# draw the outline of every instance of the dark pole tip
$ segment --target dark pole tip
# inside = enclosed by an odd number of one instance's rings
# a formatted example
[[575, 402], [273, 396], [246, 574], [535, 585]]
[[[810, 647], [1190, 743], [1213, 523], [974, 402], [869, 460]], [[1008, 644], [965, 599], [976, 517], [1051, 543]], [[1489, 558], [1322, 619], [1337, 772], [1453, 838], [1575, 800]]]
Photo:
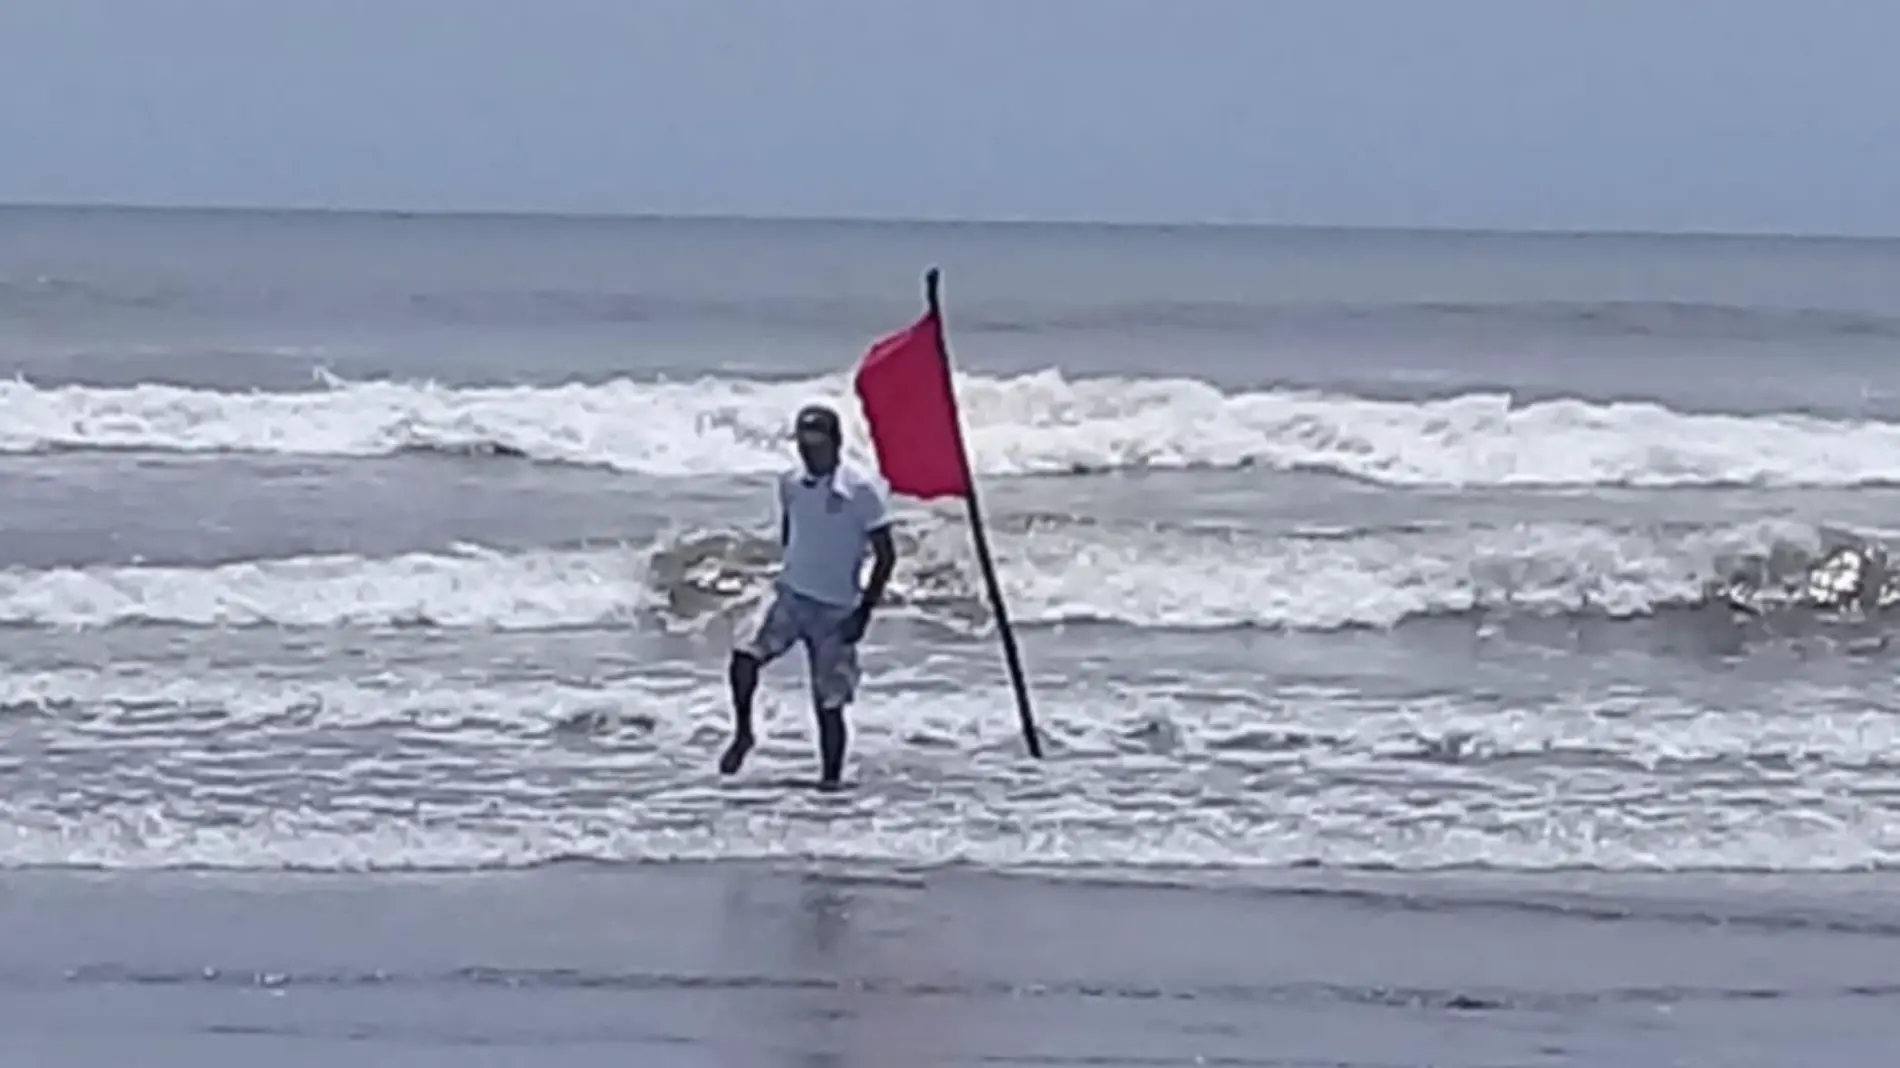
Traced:
[[930, 309], [934, 311], [939, 307], [939, 300], [940, 270], [934, 266], [926, 271], [924, 280], [926, 301]]

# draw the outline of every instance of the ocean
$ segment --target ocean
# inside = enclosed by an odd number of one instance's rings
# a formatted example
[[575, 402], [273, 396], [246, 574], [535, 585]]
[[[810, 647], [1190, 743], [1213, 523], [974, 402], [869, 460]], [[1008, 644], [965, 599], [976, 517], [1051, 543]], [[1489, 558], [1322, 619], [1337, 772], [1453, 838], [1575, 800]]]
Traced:
[[[0, 1047], [11, 1063], [781, 1065], [1886, 1065], [1900, 1028], [1878, 1022], [1900, 997], [1900, 690], [1882, 608], [1818, 601], [1812, 584], [1838, 551], [1900, 534], [1900, 241], [8, 208], [0, 218]], [[901, 500], [894, 598], [869, 635], [845, 793], [821, 796], [800, 657], [767, 670], [759, 746], [742, 775], [722, 779], [727, 643], [772, 581], [774, 473], [793, 461], [788, 420], [807, 401], [837, 404], [857, 457], [869, 455], [849, 376], [869, 343], [917, 317], [929, 266], [940, 267], [966, 433], [1047, 756], [1029, 760], [960, 508]]]

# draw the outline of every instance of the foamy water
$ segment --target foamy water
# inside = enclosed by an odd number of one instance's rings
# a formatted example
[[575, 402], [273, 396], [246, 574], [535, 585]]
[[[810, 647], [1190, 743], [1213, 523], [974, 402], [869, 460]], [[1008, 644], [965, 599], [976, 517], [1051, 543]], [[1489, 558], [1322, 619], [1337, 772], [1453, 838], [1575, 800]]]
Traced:
[[[878, 714], [858, 717], [862, 770], [853, 793], [818, 798], [781, 781], [804, 773], [810, 742], [794, 686], [776, 678], [766, 693], [765, 743], [752, 781], [721, 781], [709, 770], [724, 718], [723, 695], [711, 677], [548, 678], [396, 667], [354, 682], [229, 668], [184, 675], [68, 670], [0, 675], [0, 705], [27, 724], [1, 768], [12, 781], [0, 843], [0, 865], [347, 870], [518, 867], [575, 859], [616, 862], [821, 857], [903, 866], [973, 863], [1006, 867], [1341, 867], [1848, 870], [1900, 860], [1900, 823], [1883, 813], [1881, 798], [1898, 785], [1892, 718], [1857, 710], [1853, 691], [1770, 685], [1739, 704], [1586, 685], [1559, 688], [1535, 700], [1472, 703], [1447, 693], [1393, 705], [1336, 687], [1287, 686], [1217, 697], [1074, 683], [1046, 696], [1040, 711], [1052, 758], [1038, 766], [1023, 761], [1001, 686], [946, 693], [914, 669], [877, 673]], [[279, 765], [285, 752], [303, 754], [292, 771]]]

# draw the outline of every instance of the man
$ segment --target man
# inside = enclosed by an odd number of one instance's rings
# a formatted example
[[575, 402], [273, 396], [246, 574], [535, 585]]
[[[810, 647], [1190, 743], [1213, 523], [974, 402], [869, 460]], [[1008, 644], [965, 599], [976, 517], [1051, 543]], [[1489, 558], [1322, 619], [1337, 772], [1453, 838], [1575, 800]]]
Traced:
[[[859, 674], [857, 648], [888, 583], [895, 561], [886, 491], [880, 480], [842, 461], [842, 430], [836, 412], [815, 404], [798, 412], [794, 436], [803, 467], [786, 472], [777, 483], [783, 565], [770, 603], [732, 652], [728, 671], [734, 710], [734, 735], [719, 764], [723, 775], [737, 772], [754, 744], [752, 705], [761, 669], [801, 641], [805, 647], [820, 741], [821, 789], [839, 787], [847, 740], [844, 710], [854, 697]], [[867, 546], [875, 559], [870, 578], [860, 586], [860, 575]]]

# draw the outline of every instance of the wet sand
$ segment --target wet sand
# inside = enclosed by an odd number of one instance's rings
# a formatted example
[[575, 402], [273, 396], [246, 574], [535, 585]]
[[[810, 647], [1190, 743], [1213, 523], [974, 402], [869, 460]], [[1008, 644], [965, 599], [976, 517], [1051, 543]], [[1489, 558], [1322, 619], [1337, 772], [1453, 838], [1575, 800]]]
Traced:
[[1134, 886], [943, 872], [910, 877], [728, 864], [414, 876], [15, 872], [0, 878], [0, 1060], [19, 1065], [587, 1065], [896, 1068], [924, 1065], [1327, 1065], [1886, 1066], [1900, 1043], [1900, 899], [1882, 882], [1842, 879], [1759, 882], [1607, 879], [1568, 888], [1540, 879], [1324, 878], [1247, 887]]

